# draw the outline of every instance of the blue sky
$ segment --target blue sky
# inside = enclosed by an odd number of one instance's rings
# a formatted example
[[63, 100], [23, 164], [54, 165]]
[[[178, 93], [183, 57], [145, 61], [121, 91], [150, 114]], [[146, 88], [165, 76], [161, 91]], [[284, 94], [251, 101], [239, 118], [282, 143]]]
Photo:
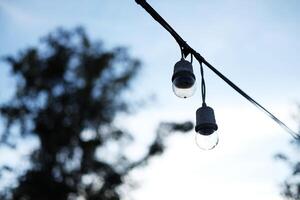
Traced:
[[[206, 59], [238, 85], [295, 129], [297, 125], [290, 116], [296, 112], [295, 105], [300, 99], [299, 84], [300, 66], [299, 62], [300, 42], [299, 38], [300, 32], [300, 2], [296, 0], [261, 0], [234, 0], [216, 1], [190, 0], [186, 1], [172, 0], [148, 0], [188, 43], [201, 53]], [[288, 149], [289, 136], [262, 113], [242, 98], [205, 67], [207, 90], [207, 102], [215, 109], [220, 135], [220, 144], [212, 152], [201, 152], [196, 148], [193, 135], [172, 137], [169, 143], [170, 147], [162, 157], [153, 160], [147, 169], [134, 172], [134, 176], [141, 180], [142, 186], [132, 194], [138, 199], [197, 199], [204, 198], [213, 200], [222, 198], [239, 199], [279, 199], [279, 184], [287, 174], [284, 166], [274, 161], [272, 156], [279, 151]], [[152, 137], [156, 126], [160, 120], [173, 121], [194, 120], [195, 111], [200, 105], [199, 83], [195, 96], [186, 100], [178, 99], [172, 92], [170, 81], [174, 64], [180, 57], [179, 49], [173, 38], [154, 21], [147, 13], [132, 0], [97, 0], [90, 1], [68, 0], [64, 1], [12, 0], [1, 0], [0, 5], [0, 55], [14, 54], [19, 50], [38, 43], [39, 38], [59, 26], [71, 28], [81, 24], [94, 39], [103, 39], [108, 48], [120, 45], [128, 47], [131, 53], [143, 61], [143, 69], [132, 92], [132, 98], [137, 99], [154, 94], [158, 97], [155, 103], [132, 117], [117, 119], [135, 133], [140, 146], [147, 144]], [[9, 76], [8, 66], [0, 62], [0, 102], [7, 100], [13, 92], [13, 81]], [[196, 76], [199, 77], [199, 66], [194, 62]]]

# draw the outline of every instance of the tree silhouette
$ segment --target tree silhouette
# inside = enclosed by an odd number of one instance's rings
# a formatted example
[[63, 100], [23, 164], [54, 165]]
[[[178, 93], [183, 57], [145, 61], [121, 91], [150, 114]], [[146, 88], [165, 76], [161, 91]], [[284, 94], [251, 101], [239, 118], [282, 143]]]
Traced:
[[[30, 48], [16, 56], [5, 57], [5, 61], [11, 66], [12, 72], [16, 78], [17, 84], [15, 95], [11, 100], [0, 107], [1, 115], [6, 125], [5, 130], [1, 137], [1, 144], [15, 146], [16, 136], [12, 137], [12, 129], [19, 129], [20, 137], [37, 136], [39, 143], [39, 147], [33, 151], [30, 157], [32, 167], [19, 177], [17, 186], [2, 190], [0, 199], [31, 200], [59, 200], [83, 198], [89, 200], [114, 200], [121, 199], [122, 195], [118, 192], [118, 188], [126, 183], [125, 178], [132, 170], [140, 166], [144, 166], [152, 156], [161, 154], [164, 149], [164, 138], [174, 131], [187, 132], [193, 127], [192, 123], [186, 122], [181, 124], [173, 123], [161, 123], [157, 130], [156, 138], [147, 149], [146, 154], [137, 160], [129, 159], [124, 152], [124, 147], [132, 142], [134, 138], [130, 133], [118, 127], [114, 120], [118, 113], [129, 113], [132, 104], [122, 95], [130, 86], [140, 67], [139, 61], [130, 57], [124, 48], [116, 48], [112, 50], [105, 50], [101, 42], [94, 42], [90, 40], [82, 27], [69, 31], [60, 29], [50, 34], [42, 40], [42, 46], [35, 48]], [[107, 148], [112, 144], [117, 144], [119, 150], [113, 155], [105, 155], [97, 153], [103, 148]], [[105, 157], [113, 156], [114, 162], [109, 162]]]
[[[299, 155], [300, 149], [300, 138], [296, 138], [298, 139], [291, 141], [291, 145], [295, 148], [295, 154], [287, 155], [284, 153], [280, 153], [275, 156], [275, 158], [279, 159], [287, 163], [290, 168], [291, 172], [289, 176], [284, 182], [282, 185], [282, 195], [287, 199], [296, 200], [300, 200], [300, 159]], [[297, 116], [296, 119], [300, 119], [300, 116]], [[300, 104], [299, 106], [299, 112], [300, 110]]]

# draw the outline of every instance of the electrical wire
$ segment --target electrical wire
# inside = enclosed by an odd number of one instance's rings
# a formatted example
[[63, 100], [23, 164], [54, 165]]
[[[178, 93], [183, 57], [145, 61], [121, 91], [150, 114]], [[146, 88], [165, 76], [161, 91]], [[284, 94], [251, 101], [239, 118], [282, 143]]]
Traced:
[[202, 62], [199, 62], [200, 66], [201, 78], [201, 88], [202, 104], [204, 106], [206, 106], [206, 88], [204, 76], [204, 72]]
[[[295, 139], [300, 139], [300, 135], [292, 130], [284, 123], [280, 120], [273, 114], [260, 104], [251, 97], [225, 76], [214, 67], [208, 62], [196, 51], [186, 43], [176, 31], [145, 1], [147, 0], [135, 0], [137, 4], [141, 5], [156, 21], [160, 24], [171, 34], [178, 44], [183, 55], [186, 57], [190, 54], [191, 54], [199, 61], [200, 65], [204, 64], [210, 69], [220, 78], [224, 81], [237, 92], [245, 98], [251, 103], [261, 110], [266, 114], [273, 120], [281, 127], [286, 131]], [[205, 82], [203, 81], [201, 88], [203, 92], [202, 93], [202, 97], [203, 99], [203, 94], [206, 95], [205, 86]], [[201, 69], [203, 68], [202, 66]], [[203, 76], [202, 77], [204, 80]]]
[[186, 51], [185, 44], [186, 43], [172, 27], [156, 12], [145, 0], [135, 0], [137, 4], [141, 5], [155, 20], [159, 23], [171, 34], [178, 44], [181, 50], [185, 56], [186, 57], [189, 53]]

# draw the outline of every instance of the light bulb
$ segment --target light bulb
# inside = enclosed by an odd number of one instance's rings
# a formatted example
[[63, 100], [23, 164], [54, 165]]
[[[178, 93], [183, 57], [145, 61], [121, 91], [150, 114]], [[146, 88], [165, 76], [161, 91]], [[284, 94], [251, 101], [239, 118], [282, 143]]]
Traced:
[[216, 147], [219, 141], [219, 137], [217, 132], [212, 133], [214, 134], [207, 135], [203, 135], [200, 133], [196, 133], [195, 139], [196, 141], [197, 146], [202, 150], [210, 150]]
[[183, 98], [187, 98], [191, 96], [195, 93], [195, 88], [196, 88], [194, 84], [195, 80], [188, 77], [179, 77], [174, 79], [172, 86], [173, 91], [177, 97]]
[[196, 82], [195, 76], [193, 72], [193, 67], [191, 63], [183, 59], [182, 59], [176, 63], [174, 67], [174, 70], [172, 78], [172, 88], [175, 95], [181, 98], [186, 98], [192, 96], [195, 92], [195, 80]]
[[196, 124], [195, 131], [197, 132], [196, 137], [196, 143], [198, 147], [204, 150], [210, 150], [214, 148], [218, 143], [219, 139], [218, 134], [219, 133], [215, 132], [218, 128], [215, 118], [213, 109], [210, 107], [206, 106], [205, 102], [204, 104], [203, 102], [203, 106], [199, 108], [196, 112]]

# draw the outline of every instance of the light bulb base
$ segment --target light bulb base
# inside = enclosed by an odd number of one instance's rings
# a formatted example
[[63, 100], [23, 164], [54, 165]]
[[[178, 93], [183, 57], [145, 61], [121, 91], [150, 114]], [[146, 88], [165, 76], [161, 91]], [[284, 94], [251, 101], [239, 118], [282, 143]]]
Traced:
[[196, 112], [196, 122], [195, 131], [200, 134], [205, 136], [213, 134], [218, 128], [215, 118], [214, 111], [212, 108], [205, 105], [201, 106]]
[[181, 98], [185, 98], [189, 97], [193, 95], [195, 91], [195, 83], [196, 79], [194, 74], [193, 71], [193, 67], [191, 63], [183, 59], [182, 59], [175, 64], [173, 73], [172, 78], [172, 87], [175, 94], [177, 96]]

